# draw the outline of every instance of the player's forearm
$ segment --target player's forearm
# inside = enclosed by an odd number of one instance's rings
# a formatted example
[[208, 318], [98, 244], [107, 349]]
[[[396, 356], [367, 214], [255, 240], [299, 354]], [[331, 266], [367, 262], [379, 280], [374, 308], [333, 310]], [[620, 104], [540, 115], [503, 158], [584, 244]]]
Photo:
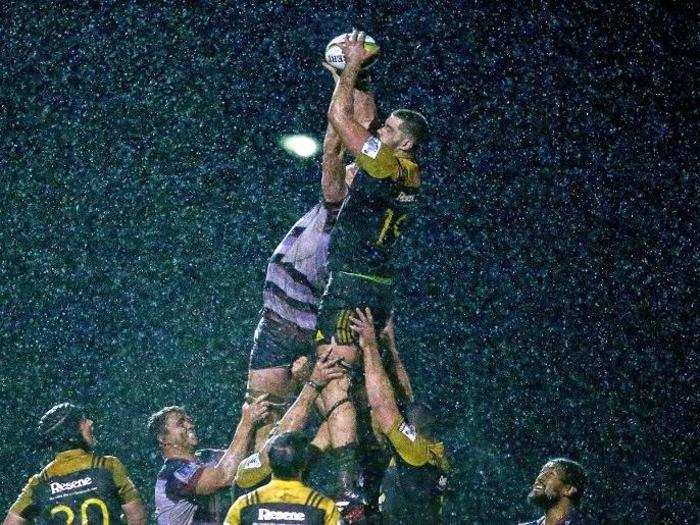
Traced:
[[386, 338], [386, 343], [390, 351], [393, 373], [402, 391], [403, 396], [409, 401], [413, 401], [414, 396], [410, 378], [407, 372], [399, 354], [395, 338], [392, 331]]
[[252, 421], [245, 417], [241, 419], [238, 425], [233, 438], [228, 448], [215, 467], [217, 473], [220, 486], [226, 486], [231, 485], [235, 476], [238, 466], [246, 454], [249, 444], [254, 432], [254, 425]]
[[343, 120], [352, 117], [353, 109], [353, 92], [354, 88], [360, 68], [359, 64], [350, 63], [346, 65], [334, 90], [329, 108], [328, 115], [329, 120], [337, 130], [342, 126]]
[[363, 345], [366, 386], [368, 401], [372, 410], [374, 410], [382, 428], [385, 432], [390, 427], [393, 422], [393, 418], [398, 410], [392, 386], [384, 368], [378, 350], [376, 343], [372, 344]]
[[347, 190], [345, 179], [345, 170], [342, 161], [342, 143], [340, 138], [329, 122], [327, 129], [324, 144], [322, 162], [322, 176], [321, 183], [324, 199], [329, 202], [339, 202], [345, 197]]
[[146, 525], [146, 513], [143, 504], [140, 500], [134, 500], [121, 506], [123, 511], [128, 525]]
[[303, 430], [306, 425], [310, 411], [314, 403], [318, 396], [318, 392], [309, 384], [305, 383], [300, 393], [295, 401], [287, 411], [279, 422], [278, 427], [280, 432], [290, 432]]

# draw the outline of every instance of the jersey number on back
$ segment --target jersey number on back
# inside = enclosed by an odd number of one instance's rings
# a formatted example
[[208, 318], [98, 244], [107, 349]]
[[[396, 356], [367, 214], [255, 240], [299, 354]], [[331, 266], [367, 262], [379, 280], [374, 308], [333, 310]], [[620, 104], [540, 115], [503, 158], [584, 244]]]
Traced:
[[401, 234], [400, 227], [402, 223], [406, 220], [407, 214], [396, 215], [393, 209], [388, 208], [385, 213], [379, 235], [376, 244], [381, 246], [384, 242], [388, 233], [391, 232], [394, 239], [398, 238]]
[[[80, 508], [81, 522], [80, 520], [81, 525], [89, 525], [88, 512], [90, 506], [92, 505], [97, 507], [100, 511], [102, 515], [102, 525], [109, 525], [110, 522], [108, 509], [105, 503], [99, 498], [89, 498], [82, 503]], [[50, 512], [52, 517], [59, 513], [65, 514], [66, 525], [73, 525], [75, 518], [75, 514], [71, 508], [65, 505], [57, 505], [52, 508]]]

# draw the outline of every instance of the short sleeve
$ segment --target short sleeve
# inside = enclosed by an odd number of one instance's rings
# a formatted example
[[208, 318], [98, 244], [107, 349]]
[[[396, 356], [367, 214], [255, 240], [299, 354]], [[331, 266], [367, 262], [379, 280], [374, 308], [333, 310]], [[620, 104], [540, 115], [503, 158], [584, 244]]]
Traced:
[[399, 414], [387, 435], [397, 454], [407, 463], [418, 468], [430, 462], [431, 457], [430, 448], [431, 442], [418, 434], [413, 426], [407, 423]]
[[40, 479], [38, 475], [33, 475], [28, 481], [15, 502], [8, 511], [20, 516], [25, 519], [30, 520], [36, 513], [36, 507], [33, 500], [34, 490]]
[[371, 177], [379, 179], [395, 179], [399, 176], [401, 169], [399, 162], [391, 149], [382, 144], [380, 140], [374, 136], [370, 136], [366, 141], [356, 159], [356, 164]]
[[181, 465], [169, 473], [166, 483], [167, 488], [172, 494], [182, 497], [195, 495], [196, 486], [205, 468], [205, 465], [200, 465], [194, 462], [183, 462]]
[[141, 498], [140, 497], [138, 491], [133, 482], [130, 478], [126, 469], [119, 459], [113, 456], [107, 456], [105, 459], [108, 467], [112, 474], [114, 482], [117, 488], [120, 500], [122, 505]]
[[238, 467], [235, 479], [235, 483], [240, 487], [245, 489], [250, 488], [260, 483], [267, 478], [272, 473], [267, 460], [261, 457], [260, 453], [254, 453], [241, 461]]
[[324, 525], [339, 525], [341, 516], [338, 509], [335, 504], [332, 500], [328, 500], [324, 502], [325, 520]]
[[245, 504], [246, 499], [245, 495], [238, 498], [230, 508], [226, 516], [224, 521], [224, 525], [240, 525], [240, 517], [241, 511]]

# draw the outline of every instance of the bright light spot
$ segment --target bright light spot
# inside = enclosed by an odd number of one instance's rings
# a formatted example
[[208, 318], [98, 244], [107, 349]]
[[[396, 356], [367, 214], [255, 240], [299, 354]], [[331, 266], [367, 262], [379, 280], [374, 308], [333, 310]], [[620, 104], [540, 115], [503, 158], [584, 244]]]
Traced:
[[319, 150], [319, 144], [315, 139], [307, 135], [285, 135], [281, 137], [280, 144], [289, 153], [305, 158], [315, 155]]

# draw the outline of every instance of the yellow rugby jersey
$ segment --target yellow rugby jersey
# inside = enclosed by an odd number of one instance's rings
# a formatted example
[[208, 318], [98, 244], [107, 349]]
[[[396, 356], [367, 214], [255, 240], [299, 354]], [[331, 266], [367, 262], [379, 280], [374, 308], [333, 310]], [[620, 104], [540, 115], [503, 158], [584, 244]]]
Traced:
[[381, 143], [378, 138], [370, 136], [355, 160], [359, 169], [340, 212], [334, 229], [331, 235], [331, 245], [329, 251], [329, 268], [333, 271], [342, 271], [367, 275], [390, 277], [395, 273], [394, 257], [404, 233], [410, 230], [421, 182], [421, 172], [418, 165], [409, 153], [392, 150]]
[[443, 444], [422, 436], [399, 415], [387, 434], [395, 453], [382, 481], [380, 503], [384, 524], [401, 524], [405, 523], [433, 525], [441, 523], [443, 493], [447, 483], [446, 475], [449, 465]]
[[99, 524], [118, 523], [122, 505], [138, 499], [139, 495], [125, 468], [118, 458], [111, 456], [99, 456], [81, 449], [74, 449], [59, 453], [40, 473], [31, 477], [10, 511], [38, 524], [59, 523], [80, 523]]
[[301, 525], [337, 525], [340, 520], [340, 514], [333, 501], [299, 481], [272, 479], [269, 483], [237, 499], [228, 512], [224, 524], [229, 525], [251, 525], [255, 523], [295, 523]]

